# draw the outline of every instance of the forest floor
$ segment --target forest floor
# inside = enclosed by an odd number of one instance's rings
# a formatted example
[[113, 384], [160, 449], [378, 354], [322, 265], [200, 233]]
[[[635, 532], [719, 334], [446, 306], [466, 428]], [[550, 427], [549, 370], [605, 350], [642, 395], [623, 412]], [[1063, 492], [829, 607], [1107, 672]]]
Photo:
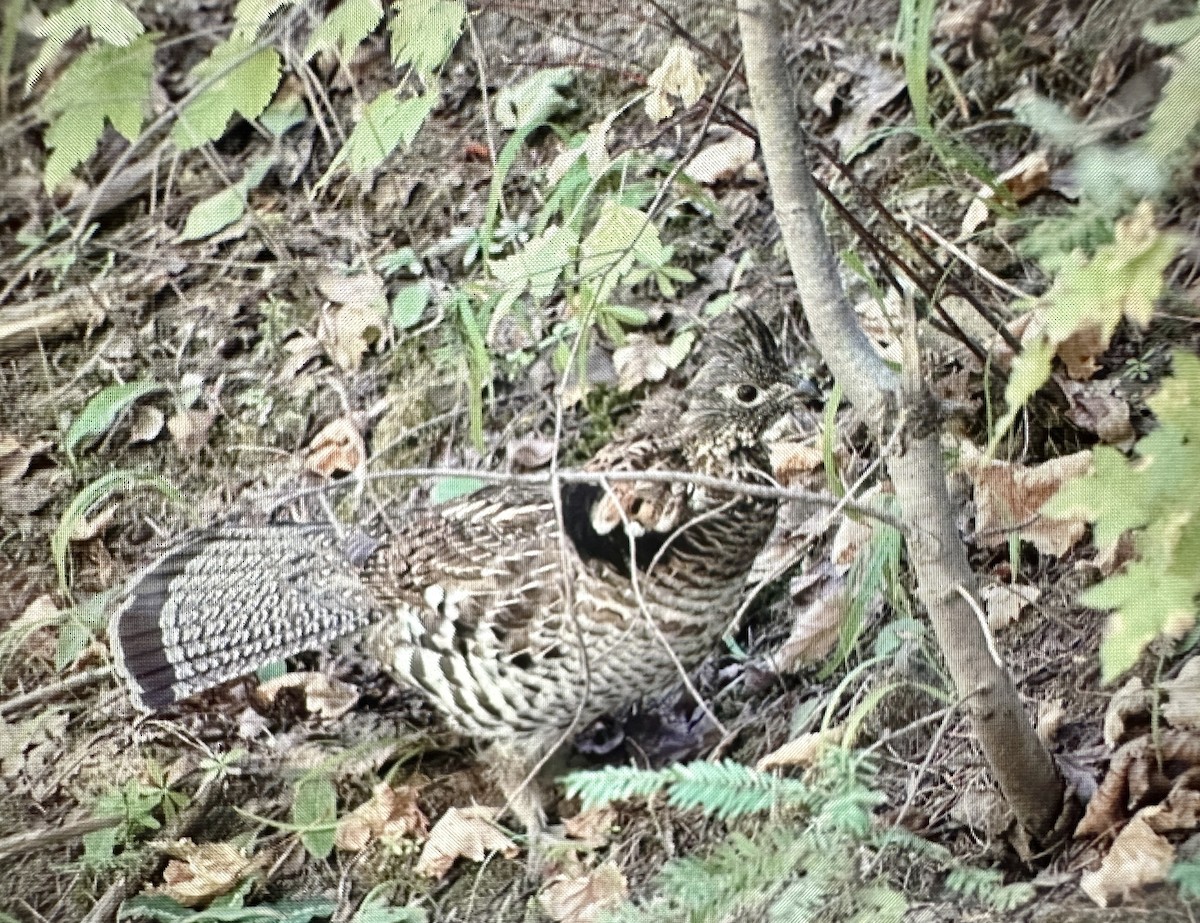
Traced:
[[[241, 120], [201, 156], [146, 146], [123, 158], [128, 143], [112, 133], [63, 196], [42, 191], [38, 86], [0, 126], [0, 666], [0, 920], [108, 920], [120, 899], [179, 877], [205, 879], [148, 845], [167, 834], [200, 843], [253, 842], [253, 869], [209, 856], [211, 878], [256, 879], [252, 904], [320, 894], [351, 908], [382, 882], [393, 906], [423, 907], [432, 921], [592, 920], [611, 895], [594, 876], [587, 895], [562, 896], [584, 873], [611, 866], [633, 900], [652, 894], [667, 860], [702, 855], [734, 829], [755, 838], [753, 818], [724, 823], [653, 800], [622, 801], [553, 874], [530, 880], [524, 850], [489, 849], [483, 863], [461, 859], [440, 874], [419, 874], [420, 830], [456, 809], [502, 801], [471, 743], [450, 737], [426, 704], [351, 646], [296, 658], [297, 685], [265, 697], [250, 680], [228, 684], [162, 716], [136, 717], [109, 672], [103, 613], [121, 583], [185, 530], [235, 518], [254, 519], [282, 497], [294, 515], [355, 517], [430, 489], [428, 481], [373, 479], [361, 491], [303, 492], [364, 468], [374, 473], [421, 465], [492, 470], [541, 470], [555, 450], [566, 465], [587, 457], [669, 370], [654, 353], [730, 291], [785, 330], [788, 355], [817, 365], [782, 251], [765, 180], [737, 131], [751, 110], [740, 78], [716, 89], [739, 58], [732, 4], [504, 3], [484, 4], [442, 73], [439, 102], [414, 143], [369, 179], [343, 175], [314, 193], [360, 103], [397, 79], [381, 35], [367, 40], [347, 68], [315, 63], [287, 91], [323, 107], [279, 139]], [[871, 528], [793, 505], [785, 510], [762, 571], [783, 558], [794, 562], [693, 678], [720, 727], [681, 689], [582, 730], [568, 755], [571, 767], [656, 766], [721, 756], [752, 765], [803, 732], [865, 715], [856, 744], [874, 753], [875, 825], [895, 825], [947, 849], [957, 863], [1033, 884], [1035, 897], [1003, 912], [947, 886], [943, 864], [897, 849], [859, 870], [903, 891], [909, 921], [1186, 921], [1199, 913], [1174, 884], [1138, 887], [1106, 909], [1081, 889], [1081, 876], [1098, 867], [1113, 837], [1078, 837], [1047, 855], [1024, 855], [964, 714], [947, 699], [932, 637], [922, 626], [906, 570], [870, 589], [848, 620], [846, 600], [864, 586], [850, 562], [872, 544]], [[1017, 329], [1016, 294], [1040, 295], [1048, 278], [1017, 246], [1026, 228], [1073, 201], [1071, 162], [1012, 116], [1017, 91], [1034, 88], [1113, 141], [1138, 135], [1163, 86], [1165, 52], [1140, 37], [1143, 24], [1189, 14], [1181, 2], [1036, 4], [975, 0], [938, 7], [931, 100], [937, 134], [1006, 179], [1015, 199], [1006, 215], [980, 215], [981, 182], [916, 135], [895, 36], [896, 4], [839, 0], [789, 5], [788, 43], [805, 127], [854, 172], [854, 185], [824, 156], [814, 171], [870, 235], [911, 256], [904, 229]], [[630, 298], [647, 319], [632, 354], [601, 337], [590, 347], [588, 392], [569, 408], [556, 446], [552, 349], [515, 323], [487, 331], [496, 361], [483, 405], [482, 442], [472, 441], [469, 354], [436, 296], [416, 323], [355, 324], [351, 306], [424, 278], [440, 293], [478, 277], [467, 232], [483, 223], [503, 132], [488, 114], [498, 92], [545, 68], [572, 67], [555, 128], [530, 135], [504, 184], [499, 257], [526, 240], [561, 142], [630, 100], [681, 37], [702, 49], [710, 96], [660, 123], [637, 117], [616, 122], [610, 144], [671, 166], [701, 150], [708, 171], [676, 176], [662, 236], [694, 278], [670, 302], [646, 282]], [[988, 372], [957, 339], [933, 332], [923, 344], [935, 390], [953, 408], [954, 484], [974, 565], [988, 591], [995, 640], [1046, 743], [1077, 792], [1091, 795], [1144, 715], [1110, 706], [1118, 686], [1101, 685], [1098, 652], [1104, 615], [1080, 606], [1077, 595], [1110, 566], [1086, 539], [1057, 547], [1016, 540], [989, 517], [989, 496], [1030, 489], [1043, 465], [1105, 443], [1125, 449], [1154, 426], [1146, 401], [1169, 371], [1171, 350], [1200, 348], [1195, 297], [1200, 186], [1186, 175], [1157, 218], [1188, 239], [1171, 269], [1165, 306], [1145, 329], [1123, 323], [1087, 382], [1058, 381], [1058, 402], [1032, 408], [991, 481], [971, 461], [994, 411]], [[846, 484], [870, 473], [879, 448], [851, 407], [797, 421], [775, 454], [794, 486], [826, 491], [822, 446], [829, 445]], [[335, 850], [299, 835], [304, 786], [332, 785], [341, 824], [385, 780], [413, 801], [374, 809], [406, 835], [340, 829]], [[833, 208], [827, 212], [864, 323], [883, 352], [898, 348], [887, 306], [896, 304], [875, 257]], [[143, 4], [147, 27], [182, 40], [159, 55], [163, 93], [180, 91], [199, 35], [225, 27], [232, 4]], [[275, 165], [241, 220], [198, 240], [181, 239], [189, 209], [270, 150]], [[1133, 673], [1149, 687], [1179, 677], [1188, 655], [1166, 644], [1152, 647]], [[80, 507], [81, 490], [113, 473], [138, 486]], [[115, 843], [85, 825], [114, 804], [131, 819]], [[967, 336], [992, 349], [996, 332], [958, 313]], [[126, 382], [145, 386], [98, 407], [100, 389]], [[571, 307], [549, 300], [539, 335]], [[54, 546], [65, 548], [69, 593], [55, 572]], [[1181, 857], [1198, 851], [1184, 830], [1173, 835]], [[26, 65], [37, 47], [23, 35], [16, 60]], [[554, 813], [572, 818], [580, 805], [562, 797]], [[96, 225], [77, 247], [62, 232]], [[851, 919], [832, 904], [821, 919]]]

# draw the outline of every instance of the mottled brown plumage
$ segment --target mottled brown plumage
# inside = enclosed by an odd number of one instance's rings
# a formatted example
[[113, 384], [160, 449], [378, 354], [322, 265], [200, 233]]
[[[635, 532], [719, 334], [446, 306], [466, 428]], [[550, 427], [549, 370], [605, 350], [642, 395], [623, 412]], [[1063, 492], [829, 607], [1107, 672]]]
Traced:
[[[557, 504], [541, 486], [493, 486], [447, 504], [396, 509], [379, 535], [340, 540], [325, 526], [226, 527], [199, 533], [133, 579], [110, 626], [116, 660], [138, 704], [155, 710], [269, 662], [365, 628], [368, 649], [398, 678], [423, 690], [455, 729], [491, 741], [518, 760], [504, 781], [510, 790], [568, 729], [678, 680], [678, 667], [698, 664], [729, 624], [743, 592], [745, 577], [774, 525], [775, 502], [678, 482], [616, 481], [605, 484], [564, 483], [559, 498], [565, 533], [560, 533]], [[704, 362], [682, 391], [658, 395], [586, 467], [593, 472], [678, 470], [765, 484], [769, 469], [762, 434], [793, 406], [799, 389], [812, 387], [786, 368], [773, 337], [757, 316], [747, 312], [708, 334]], [[539, 823], [537, 797], [516, 804], [522, 820]]]

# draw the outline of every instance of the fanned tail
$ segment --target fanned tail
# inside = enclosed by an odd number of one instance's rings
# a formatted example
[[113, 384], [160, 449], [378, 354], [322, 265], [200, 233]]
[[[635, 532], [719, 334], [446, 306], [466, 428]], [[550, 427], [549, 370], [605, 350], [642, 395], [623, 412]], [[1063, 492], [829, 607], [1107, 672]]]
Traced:
[[117, 669], [128, 685], [134, 704], [152, 712], [282, 658], [321, 646], [366, 626], [374, 616], [375, 604], [359, 576], [353, 552], [340, 542], [332, 529], [322, 526], [275, 525], [224, 529], [200, 532], [162, 557], [132, 579], [110, 622], [110, 640]]

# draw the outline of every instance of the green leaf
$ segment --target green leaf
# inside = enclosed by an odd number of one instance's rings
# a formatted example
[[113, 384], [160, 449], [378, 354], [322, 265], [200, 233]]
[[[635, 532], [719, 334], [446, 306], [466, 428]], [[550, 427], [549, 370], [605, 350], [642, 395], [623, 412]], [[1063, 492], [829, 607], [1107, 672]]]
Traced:
[[247, 907], [238, 903], [222, 907], [218, 900], [204, 910], [189, 908], [163, 895], [141, 894], [123, 902], [118, 916], [119, 920], [134, 919], [148, 919], [164, 923], [305, 923], [330, 917], [339, 909], [336, 902], [323, 898], [313, 898], [301, 900], [287, 900]]
[[1139, 142], [1159, 163], [1170, 163], [1186, 149], [1200, 119], [1200, 36], [1196, 36], [1174, 52], [1171, 75], [1163, 89], [1158, 103], [1150, 117], [1148, 129]]
[[435, 504], [441, 504], [476, 491], [485, 486], [485, 482], [469, 476], [442, 477], [436, 480], [431, 491], [431, 502]]
[[107, 386], [91, 398], [79, 415], [73, 420], [64, 439], [63, 446], [69, 457], [74, 460], [75, 450], [83, 444], [91, 441], [107, 432], [122, 413], [147, 394], [162, 390], [164, 386], [152, 381], [136, 381], [123, 384]]
[[71, 536], [94, 506], [116, 493], [148, 488], [158, 491], [173, 502], [183, 504], [183, 497], [170, 481], [161, 476], [141, 474], [123, 470], [114, 470], [100, 477], [83, 488], [69, 504], [51, 538], [51, 548], [61, 590], [67, 593], [68, 585], [67, 556]]
[[185, 106], [171, 132], [172, 139], [181, 150], [190, 150], [222, 136], [231, 117], [236, 113], [248, 120], [256, 119], [266, 108], [277, 88], [281, 77], [281, 60], [278, 52], [271, 47], [255, 51], [252, 38], [235, 33], [230, 39], [214, 48], [208, 57], [193, 69], [192, 78], [202, 87], [194, 99]]
[[603, 203], [600, 218], [581, 244], [579, 273], [583, 280], [597, 280], [595, 299], [599, 304], [607, 302], [612, 292], [630, 273], [636, 263], [653, 268], [665, 266], [671, 251], [662, 244], [658, 230], [647, 214], [639, 210], [617, 204], [610, 200]]
[[402, 101], [397, 98], [395, 90], [385, 90], [369, 104], [344, 145], [318, 183], [318, 189], [327, 184], [338, 168], [345, 164], [356, 174], [366, 173], [379, 167], [401, 143], [410, 146], [439, 97], [436, 90]]
[[235, 33], [247, 40], [252, 40], [272, 16], [283, 7], [296, 5], [300, 0], [238, 0], [233, 14], [236, 25]]
[[1136, 443], [1132, 460], [1109, 448], [1100, 447], [1094, 453], [1091, 473], [1068, 483], [1042, 508], [1050, 516], [1085, 516], [1092, 521], [1096, 545], [1110, 548], [1124, 532], [1131, 531], [1136, 559], [1083, 594], [1083, 604], [1111, 612], [1100, 651], [1103, 680], [1109, 681], [1133, 666], [1147, 645], [1158, 636], [1181, 637], [1195, 624], [1200, 586], [1200, 497], [1194, 487], [1200, 480], [1200, 414], [1200, 358], [1180, 352], [1173, 357], [1174, 372], [1147, 403], [1158, 417], [1158, 427]]
[[273, 160], [267, 156], [257, 159], [250, 165], [242, 179], [228, 188], [199, 202], [190, 210], [180, 237], [183, 241], [201, 239], [216, 233], [241, 219], [247, 209], [249, 192], [259, 185], [273, 164]]
[[518, 295], [528, 291], [535, 297], [544, 298], [552, 294], [563, 271], [572, 261], [574, 250], [578, 243], [577, 233], [570, 227], [551, 225], [545, 232], [529, 240], [523, 247], [510, 257], [491, 261], [489, 267], [493, 276]]
[[428, 916], [424, 909], [416, 907], [393, 907], [379, 896], [373, 893], [365, 898], [351, 919], [351, 923], [426, 923]]
[[406, 330], [416, 325], [420, 320], [431, 299], [432, 291], [430, 284], [423, 280], [401, 288], [393, 297], [391, 307], [392, 322], [398, 330]]
[[56, 58], [65, 44], [79, 31], [86, 28], [97, 39], [111, 46], [127, 46], [144, 33], [146, 29], [125, 4], [115, 0], [75, 0], [45, 18], [34, 30], [34, 34], [44, 39], [43, 45], [29, 69], [26, 90], [31, 89], [50, 62]]
[[466, 13], [466, 5], [458, 0], [398, 0], [394, 5], [395, 15], [390, 23], [392, 60], [397, 67], [410, 64], [420, 73], [430, 75], [445, 62], [461, 34]]
[[1061, 270], [1049, 292], [1040, 299], [1046, 324], [1040, 336], [1033, 337], [1014, 361], [1006, 391], [1007, 413], [998, 423], [989, 445], [990, 454], [1030, 397], [1049, 379], [1051, 364], [1060, 347], [1078, 334], [1092, 332], [1100, 350], [1106, 349], [1119, 322], [1125, 318], [1144, 327], [1149, 322], [1164, 285], [1163, 273], [1180, 248], [1178, 236], [1156, 229], [1153, 209], [1145, 202], [1130, 215], [1116, 223], [1114, 242], [1100, 246], [1091, 260], [1075, 259]]
[[55, 669], [60, 672], [73, 663], [83, 653], [96, 637], [96, 632], [107, 624], [107, 605], [113, 593], [97, 593], [79, 604], [61, 613], [63, 622], [60, 628], [55, 654]]
[[305, 60], [322, 51], [335, 51], [346, 62], [361, 43], [379, 24], [383, 17], [383, 8], [381, 0], [342, 0], [314, 30], [304, 51], [303, 56]]
[[504, 87], [497, 92], [495, 102], [495, 114], [498, 124], [505, 129], [523, 130], [539, 126], [555, 116], [570, 109], [571, 102], [558, 91], [572, 84], [575, 73], [574, 68], [558, 67], [539, 71], [511, 87]]
[[295, 787], [292, 809], [292, 821], [300, 830], [300, 838], [307, 851], [315, 858], [322, 859], [329, 855], [334, 847], [337, 813], [337, 802], [335, 789], [329, 777], [323, 774], [314, 774], [301, 779]]
[[154, 36], [147, 34], [124, 46], [97, 46], [82, 52], [53, 85], [41, 104], [40, 114], [50, 122], [43, 139], [50, 152], [46, 162], [43, 182], [47, 192], [51, 192], [92, 154], [108, 120], [118, 132], [131, 141], [139, 137], [150, 92], [150, 79], [154, 49]]

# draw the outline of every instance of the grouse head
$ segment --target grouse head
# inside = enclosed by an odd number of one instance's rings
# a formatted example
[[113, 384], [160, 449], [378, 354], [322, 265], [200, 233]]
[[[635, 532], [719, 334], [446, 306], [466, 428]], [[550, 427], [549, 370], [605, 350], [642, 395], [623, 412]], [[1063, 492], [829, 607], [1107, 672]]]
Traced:
[[766, 432], [803, 400], [817, 398], [818, 392], [809, 372], [790, 369], [771, 330], [756, 313], [748, 309], [740, 309], [721, 319], [706, 333], [702, 365], [683, 390], [679, 427], [697, 456], [698, 463], [758, 449]]

